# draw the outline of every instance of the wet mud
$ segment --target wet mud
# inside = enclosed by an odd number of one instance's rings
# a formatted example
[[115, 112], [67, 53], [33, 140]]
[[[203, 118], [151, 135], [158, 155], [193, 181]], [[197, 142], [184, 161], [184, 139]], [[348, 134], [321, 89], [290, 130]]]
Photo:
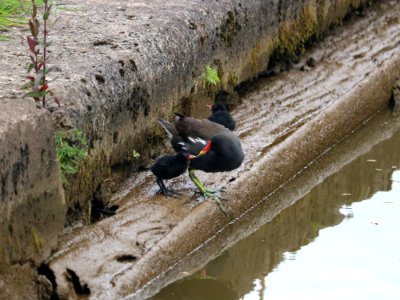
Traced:
[[[179, 199], [155, 195], [158, 189], [153, 176], [148, 172], [142, 172], [128, 180], [123, 189], [114, 195], [110, 204], [119, 206], [115, 215], [90, 226], [75, 229], [64, 235], [60, 248], [47, 262], [56, 279], [56, 293], [63, 299], [93, 299], [142, 298], [149, 295], [169, 282], [185, 275], [187, 271], [198, 268], [199, 264], [214, 257], [218, 251], [244, 236], [291, 204], [284, 199], [296, 199], [282, 196], [275, 201], [271, 200], [284, 186], [310, 167], [310, 163], [317, 160], [379, 111], [388, 105], [396, 78], [400, 72], [400, 40], [399, 3], [384, 1], [378, 7], [356, 22], [342, 27], [306, 53], [303, 59], [289, 71], [261, 81], [256, 90], [247, 94], [233, 114], [237, 122], [237, 133], [241, 139], [246, 158], [243, 165], [233, 172], [209, 175], [199, 173], [199, 178], [210, 187], [226, 187], [224, 206], [228, 209], [229, 216], [225, 217], [213, 201], [204, 201], [194, 193], [195, 188], [185, 175], [168, 183], [184, 195]], [[266, 207], [267, 214], [262, 218], [256, 216], [250, 224], [234, 227], [248, 210], [258, 212], [261, 205]], [[314, 185], [325, 176], [316, 169], [310, 176], [314, 178]], [[290, 193], [305, 194], [303, 190], [293, 188]], [[386, 135], [386, 127], [378, 135], [378, 140]], [[353, 146], [356, 153], [362, 152], [362, 147]], [[330, 166], [334, 171], [340, 163], [336, 162]], [[312, 59], [315, 63], [306, 63]]]

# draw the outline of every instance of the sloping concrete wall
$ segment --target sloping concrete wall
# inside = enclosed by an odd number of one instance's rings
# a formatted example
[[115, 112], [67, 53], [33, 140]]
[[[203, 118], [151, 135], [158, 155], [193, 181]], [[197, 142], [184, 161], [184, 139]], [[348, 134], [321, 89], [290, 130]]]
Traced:
[[[287, 60], [296, 55], [308, 39], [317, 36], [331, 24], [339, 21], [353, 8], [366, 1], [315, 1], [311, 0], [297, 1], [192, 1], [139, 1], [116, 4], [112, 2], [99, 0], [93, 1], [87, 6], [78, 1], [69, 0], [66, 7], [77, 7], [77, 10], [62, 16], [53, 34], [57, 46], [53, 51], [56, 58], [63, 66], [57, 80], [56, 93], [63, 99], [64, 109], [52, 115], [60, 128], [78, 127], [86, 133], [91, 143], [90, 156], [77, 180], [73, 180], [67, 191], [66, 198], [69, 208], [78, 204], [83, 210], [87, 205], [88, 197], [101, 185], [111, 166], [130, 161], [137, 168], [147, 163], [152, 156], [159, 153], [164, 134], [156, 122], [159, 117], [169, 117], [173, 110], [202, 117], [207, 113], [204, 104], [213, 100], [216, 91], [223, 90], [229, 94], [228, 101], [234, 102], [236, 93], [234, 89], [237, 85], [256, 76], [266, 70], [272, 53], [277, 53]], [[216, 67], [221, 78], [221, 86], [212, 90], [204, 86], [202, 79], [205, 65]], [[141, 154], [140, 160], [132, 160], [133, 149]], [[65, 45], [64, 49], [57, 48]]]
[[[99, 187], [113, 166], [129, 161], [133, 150], [141, 153], [141, 159], [133, 162], [134, 168], [144, 164], [154, 155], [158, 153], [165, 136], [157, 124], [157, 117], [167, 117], [175, 110], [198, 116], [205, 115], [204, 103], [212, 101], [218, 89], [229, 94], [228, 101], [235, 102], [235, 87], [244, 81], [251, 79], [267, 69], [270, 57], [274, 52], [281, 58], [296, 56], [307, 40], [316, 37], [331, 24], [338, 22], [352, 9], [368, 1], [354, 0], [330, 1], [262, 1], [210, 1], [130, 1], [117, 4], [111, 1], [93, 0], [83, 3], [77, 0], [65, 0], [61, 5], [68, 9], [60, 12], [60, 18], [51, 32], [52, 45], [49, 61], [60, 65], [61, 71], [52, 73], [50, 83], [55, 94], [62, 99], [63, 108], [51, 114], [35, 108], [18, 89], [25, 74], [26, 64], [20, 61], [22, 56], [29, 60], [23, 32], [18, 29], [11, 29], [10, 34], [14, 39], [6, 44], [1, 43], [0, 98], [0, 246], [0, 268], [5, 270], [19, 262], [35, 266], [47, 256], [56, 243], [63, 226], [66, 208], [79, 206], [86, 211], [92, 195]], [[84, 131], [90, 142], [89, 155], [76, 178], [71, 178], [64, 197], [55, 154], [53, 123], [60, 129], [78, 128]], [[202, 83], [202, 75], [207, 64], [217, 68], [221, 78], [221, 86], [211, 90]]]
[[0, 298], [26, 299], [32, 297], [32, 291], [36, 292], [35, 278], [37, 273], [31, 269], [40, 265], [56, 246], [65, 223], [65, 203], [59, 168], [56, 159], [55, 149], [54, 128], [49, 113], [44, 110], [38, 110], [31, 104], [15, 100], [11, 102], [2, 102], [0, 113], [0, 244], [0, 281], [5, 287], [0, 289]]

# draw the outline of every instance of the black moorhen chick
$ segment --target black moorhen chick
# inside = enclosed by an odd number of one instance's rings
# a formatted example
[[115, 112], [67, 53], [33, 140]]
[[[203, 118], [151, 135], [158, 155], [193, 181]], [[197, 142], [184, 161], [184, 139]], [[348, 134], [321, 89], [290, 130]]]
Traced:
[[234, 170], [240, 166], [245, 158], [242, 150], [240, 141], [236, 135], [222, 125], [210, 121], [206, 119], [200, 120], [175, 113], [176, 116], [174, 125], [164, 120], [160, 120], [160, 122], [167, 132], [171, 139], [171, 143], [176, 151], [182, 147], [186, 147], [191, 155], [195, 155], [197, 157], [190, 157], [189, 176], [195, 185], [197, 186], [204, 197], [213, 197], [224, 213], [226, 213], [219, 199], [215, 194], [218, 191], [213, 191], [206, 188], [203, 185], [193, 172], [197, 169], [207, 172], [221, 172]]
[[225, 105], [221, 104], [213, 104], [215, 105], [208, 104], [207, 107], [211, 110], [212, 114], [211, 115], [208, 119], [209, 120], [216, 123], [220, 124], [232, 131], [234, 130], [236, 126], [236, 122], [235, 122], [230, 114], [230, 113]]
[[157, 159], [150, 169], [157, 178], [157, 183], [160, 188], [159, 192], [167, 196], [171, 196], [175, 195], [179, 193], [171, 189], [167, 189], [163, 181], [164, 180], [171, 179], [179, 176], [185, 172], [188, 168], [191, 155], [182, 149], [181, 151], [174, 155], [164, 155]]

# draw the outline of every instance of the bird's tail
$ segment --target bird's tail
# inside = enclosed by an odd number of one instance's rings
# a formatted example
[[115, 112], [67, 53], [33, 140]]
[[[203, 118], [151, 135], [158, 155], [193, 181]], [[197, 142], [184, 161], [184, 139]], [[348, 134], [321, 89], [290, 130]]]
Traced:
[[176, 112], [174, 113], [175, 115], [176, 116], [180, 118], [184, 118], [185, 116], [179, 113]]
[[165, 120], [160, 118], [159, 121], [159, 122], [164, 129], [167, 133], [170, 139], [171, 139], [175, 136], [177, 136], [179, 135], [174, 125], [169, 122]]

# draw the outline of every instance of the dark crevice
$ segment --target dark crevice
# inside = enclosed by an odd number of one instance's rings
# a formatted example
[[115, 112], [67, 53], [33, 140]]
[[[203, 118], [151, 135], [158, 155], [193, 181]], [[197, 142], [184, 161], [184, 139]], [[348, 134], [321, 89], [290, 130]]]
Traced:
[[129, 263], [137, 260], [137, 257], [133, 255], [127, 254], [123, 254], [125, 255], [120, 255], [116, 257], [116, 260], [121, 263]]
[[59, 298], [57, 294], [57, 287], [56, 278], [54, 272], [50, 269], [48, 265], [44, 263], [42, 263], [37, 269], [38, 274], [41, 275], [45, 276], [50, 282], [52, 286], [52, 291], [49, 299], [52, 300], [59, 300]]
[[67, 267], [65, 274], [67, 280], [71, 282], [75, 291], [78, 295], [90, 295], [90, 290], [87, 284], [85, 283], [82, 284], [79, 278], [76, 273], [72, 270], [68, 268]]
[[67, 213], [66, 224], [70, 226], [71, 226], [76, 222], [81, 220], [82, 218], [82, 209], [79, 202], [74, 204], [71, 204], [68, 208]]
[[92, 218], [91, 223], [94, 223], [99, 221], [105, 218], [115, 215], [117, 210], [120, 207], [117, 205], [109, 205], [108, 203], [104, 203], [101, 201], [96, 199], [92, 201]]
[[105, 218], [115, 215], [117, 210], [120, 207], [117, 205], [110, 205], [109, 203], [105, 202], [104, 197], [101, 186], [99, 186], [96, 191], [93, 195], [93, 197], [91, 209], [91, 223], [94, 223], [99, 221]]

